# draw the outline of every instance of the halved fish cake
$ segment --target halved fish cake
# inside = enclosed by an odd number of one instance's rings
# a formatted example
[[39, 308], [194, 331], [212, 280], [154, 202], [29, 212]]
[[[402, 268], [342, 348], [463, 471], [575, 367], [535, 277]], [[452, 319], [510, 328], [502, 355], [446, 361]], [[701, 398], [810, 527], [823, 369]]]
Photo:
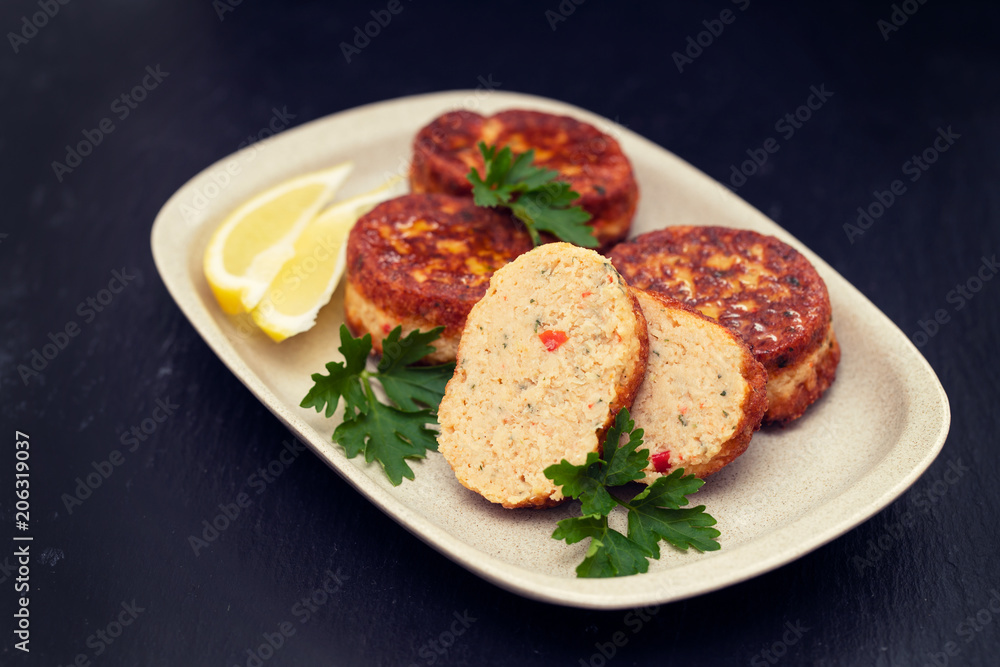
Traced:
[[414, 154], [410, 176], [412, 192], [436, 192], [467, 196], [473, 191], [466, 177], [473, 166], [484, 177], [483, 159], [477, 146], [481, 140], [488, 145], [509, 146], [514, 153], [522, 153], [534, 148], [536, 165], [559, 171], [561, 179], [569, 183], [581, 196], [577, 203], [593, 216], [590, 223], [600, 246], [604, 247], [626, 238], [638, 203], [639, 192], [631, 165], [616, 140], [593, 126], [570, 117], [525, 110], [507, 110], [488, 117], [468, 111], [457, 111], [442, 115], [420, 130], [414, 141]]
[[470, 198], [435, 194], [414, 195], [410, 194], [381, 204], [358, 220], [348, 237], [345, 300], [345, 320], [354, 334], [371, 333], [374, 350], [381, 352], [381, 341], [395, 326], [402, 325], [404, 336], [414, 329], [425, 330], [445, 326], [443, 334], [434, 344], [436, 351], [425, 359], [429, 363], [441, 363], [454, 360], [467, 315], [474, 304], [483, 296], [494, 271], [533, 246], [528, 233], [500, 211], [475, 206]]
[[650, 462], [643, 482], [648, 483], [676, 468], [683, 468], [685, 473], [703, 477], [718, 471], [745, 451], [767, 408], [766, 372], [738, 335], [689, 307], [661, 294], [642, 290], [634, 290], [647, 321], [649, 340], [649, 356], [645, 376], [630, 412], [636, 427], [644, 430], [643, 448], [649, 450]]
[[763, 422], [781, 425], [801, 416], [833, 383], [841, 352], [832, 328], [832, 309], [825, 284], [809, 261], [794, 249], [774, 237], [750, 231], [718, 227], [676, 226], [644, 234], [614, 247], [608, 255], [631, 286], [665, 294], [693, 307], [741, 335], [768, 374], [768, 409]]
[[565, 243], [544, 244], [496, 271], [486, 294], [469, 314], [459, 348], [457, 366], [439, 408], [439, 449], [464, 486], [507, 508], [558, 505], [564, 498], [559, 488], [543, 474], [544, 469], [565, 459], [574, 464], [582, 464], [590, 452], [600, 452], [604, 436], [619, 409], [631, 406], [646, 368], [648, 345], [646, 322], [635, 297], [608, 260], [595, 252]]

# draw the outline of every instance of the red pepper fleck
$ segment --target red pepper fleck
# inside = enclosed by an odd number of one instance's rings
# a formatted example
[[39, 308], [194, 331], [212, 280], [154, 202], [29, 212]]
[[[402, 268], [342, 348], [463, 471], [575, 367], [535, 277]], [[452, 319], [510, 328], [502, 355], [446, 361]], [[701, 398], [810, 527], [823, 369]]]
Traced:
[[545, 330], [538, 335], [540, 339], [547, 351], [554, 351], [568, 340], [567, 334], [563, 331]]
[[671, 466], [669, 462], [670, 456], [669, 450], [664, 452], [658, 453], [651, 456], [650, 460], [656, 472], [662, 473], [670, 470]]
[[686, 406], [679, 408], [679, 410], [680, 414], [684, 415], [688, 411], [688, 407]]
[[584, 291], [581, 296], [584, 298], [585, 298], [592, 295], [594, 293], [590, 291]]

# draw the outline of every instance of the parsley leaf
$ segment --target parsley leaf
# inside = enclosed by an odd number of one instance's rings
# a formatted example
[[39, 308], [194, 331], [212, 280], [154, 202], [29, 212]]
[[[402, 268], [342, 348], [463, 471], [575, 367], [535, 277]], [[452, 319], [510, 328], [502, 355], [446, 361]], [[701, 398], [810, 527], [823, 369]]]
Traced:
[[509, 146], [498, 150], [497, 145], [489, 146], [481, 141], [478, 145], [484, 161], [485, 179], [474, 166], [466, 176], [473, 187], [473, 197], [476, 205], [487, 207], [506, 206], [526, 227], [534, 245], [540, 244], [540, 232], [548, 232], [561, 239], [578, 245], [593, 248], [598, 245], [592, 229], [585, 224], [592, 216], [581, 207], [572, 205], [580, 196], [567, 182], [558, 180], [558, 171], [534, 166], [534, 148], [514, 156]]
[[[644, 450], [634, 451], [642, 442], [642, 429], [633, 431], [634, 423], [627, 410], [622, 409], [618, 414], [605, 439], [603, 460], [594, 452], [589, 453], [585, 462], [581, 465], [574, 466], [565, 460], [546, 469], [543, 473], [556, 484], [562, 486], [562, 492], [565, 496], [580, 499], [582, 504], [581, 510], [583, 515], [608, 515], [616, 505], [616, 501], [607, 490], [607, 486], [618, 486], [643, 477], [643, 468], [648, 464], [648, 456]], [[622, 433], [630, 433], [630, 441], [623, 447], [618, 446]]]
[[590, 537], [591, 541], [585, 558], [576, 570], [579, 577], [603, 577], [622, 576], [647, 572], [648, 562], [644, 553], [637, 549], [630, 540], [619, 532], [609, 528], [607, 516], [585, 516], [566, 519], [559, 522], [553, 538], [566, 540], [569, 545]]
[[559, 463], [545, 469], [544, 474], [556, 484], [562, 487], [562, 492], [565, 496], [581, 500], [581, 511], [584, 516], [596, 515], [605, 516], [617, 505], [614, 499], [608, 492], [604, 483], [603, 463], [596, 452], [590, 452], [582, 465], [575, 466], [564, 459]]
[[[716, 520], [704, 512], [705, 507], [682, 508], [689, 502], [687, 496], [696, 493], [703, 484], [702, 480], [683, 474], [683, 468], [657, 480], [629, 501], [624, 501], [612, 495], [607, 487], [620, 485], [643, 477], [648, 461], [648, 450], [641, 449], [643, 430], [634, 428], [634, 422], [626, 409], [621, 409], [605, 440], [603, 459], [591, 452], [583, 464], [574, 466], [565, 460], [544, 470], [545, 475], [561, 487], [564, 495], [581, 500], [581, 516], [560, 521], [552, 537], [573, 544], [587, 538], [591, 540], [586, 556], [576, 570], [579, 577], [599, 577], [622, 576], [647, 572], [649, 558], [658, 559], [660, 555], [659, 541], [664, 540], [682, 551], [691, 546], [702, 552], [718, 550], [721, 545], [714, 539], [721, 534], [714, 527]], [[608, 517], [617, 504], [627, 509], [627, 536], [609, 527]], [[624, 445], [619, 443], [625, 435], [627, 439]]]
[[353, 338], [343, 324], [340, 331], [341, 343], [339, 350], [345, 358], [345, 362], [331, 362], [325, 365], [329, 375], [313, 374], [311, 378], [314, 384], [301, 403], [301, 407], [314, 407], [318, 413], [325, 407], [325, 416], [329, 418], [333, 415], [341, 398], [345, 399], [345, 418], [352, 418], [360, 411], [366, 413], [368, 406], [362, 385], [357, 382], [357, 377], [365, 372], [366, 361], [371, 350], [371, 336], [367, 335], [360, 339]]
[[389, 373], [398, 368], [416, 363], [436, 349], [428, 344], [438, 338], [444, 327], [438, 327], [426, 332], [422, 332], [418, 330], [413, 331], [400, 341], [402, 327], [397, 325], [384, 339], [382, 343], [382, 356], [378, 365], [378, 371], [383, 374]]
[[378, 379], [389, 398], [399, 407], [404, 410], [418, 410], [422, 407], [437, 408], [444, 394], [445, 387], [454, 372], [454, 363], [432, 366], [412, 366], [436, 348], [427, 344], [438, 338], [444, 327], [439, 327], [427, 332], [414, 331], [400, 341], [401, 327], [397, 327], [382, 341], [383, 354], [378, 366]]
[[[609, 486], [619, 486], [631, 481], [643, 478], [645, 474], [644, 470], [648, 464], [648, 452], [644, 450], [636, 450], [643, 442], [644, 429], [635, 429], [635, 424], [626, 408], [618, 412], [614, 423], [608, 431], [604, 447], [604, 456], [607, 468], [604, 483]], [[623, 434], [627, 434], [629, 439], [624, 446], [619, 445]]]
[[[628, 538], [651, 554], [651, 558], [658, 559], [660, 555], [658, 542], [662, 539], [683, 551], [692, 546], [699, 551], [714, 551], [721, 548], [715, 538], [720, 535], [720, 531], [710, 527], [716, 525], [716, 519], [704, 512], [705, 506], [681, 509], [657, 507], [655, 498], [648, 496], [641, 500], [633, 500], [628, 517]], [[669, 478], [659, 478], [654, 484], [659, 484]]]
[[[370, 334], [357, 338], [353, 338], [344, 324], [340, 330], [341, 345], [339, 349], [345, 360], [326, 364], [328, 375], [318, 373], [311, 376], [314, 384], [299, 405], [332, 416], [342, 398], [344, 402], [344, 420], [333, 432], [333, 441], [343, 445], [349, 459], [363, 453], [367, 462], [379, 461], [393, 485], [399, 485], [404, 477], [413, 480], [414, 474], [405, 459], [424, 457], [427, 450], [437, 451], [436, 432], [427, 426], [436, 424], [436, 411], [455, 365], [413, 366], [435, 348], [428, 344], [439, 336], [443, 326], [427, 332], [414, 331], [401, 339], [402, 327], [396, 327], [383, 341], [383, 354], [375, 372], [366, 370], [367, 360], [372, 347]], [[373, 378], [379, 382], [393, 405], [382, 403], [375, 396], [372, 383]]]
[[439, 366], [417, 367], [404, 367], [396, 370], [391, 374], [381, 373], [378, 378], [389, 399], [404, 411], [416, 411], [428, 406], [435, 411], [444, 394], [446, 384], [453, 374], [454, 364], [448, 364]]
[[414, 479], [414, 473], [406, 462], [405, 458], [424, 458], [426, 450], [437, 451], [436, 433], [425, 426], [429, 423], [435, 423], [435, 415], [428, 410], [402, 411], [381, 403], [372, 398], [370, 412], [361, 419], [344, 420], [334, 431], [333, 440], [344, 447], [349, 459], [363, 453], [366, 461], [370, 463], [377, 459], [394, 486], [398, 486], [403, 478]]

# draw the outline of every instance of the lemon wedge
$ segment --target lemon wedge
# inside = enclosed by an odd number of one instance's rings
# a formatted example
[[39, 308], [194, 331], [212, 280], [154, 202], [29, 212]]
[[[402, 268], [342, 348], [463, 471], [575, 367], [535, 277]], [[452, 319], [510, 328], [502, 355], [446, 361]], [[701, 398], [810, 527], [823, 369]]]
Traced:
[[289, 337], [308, 330], [315, 324], [319, 310], [328, 303], [346, 268], [346, 240], [351, 229], [357, 220], [379, 203], [403, 193], [405, 186], [403, 179], [397, 178], [369, 192], [332, 205], [307, 225], [294, 244], [294, 256], [286, 261], [265, 291], [264, 296], [250, 313], [258, 327], [274, 340], [280, 342]]
[[229, 215], [215, 232], [206, 249], [203, 262], [204, 272], [214, 295], [225, 312], [232, 314], [251, 311], [259, 302], [282, 267], [295, 253], [296, 240], [321, 209], [330, 202], [353, 168], [353, 163], [347, 162], [328, 169], [303, 175], [277, 185], [247, 201]]

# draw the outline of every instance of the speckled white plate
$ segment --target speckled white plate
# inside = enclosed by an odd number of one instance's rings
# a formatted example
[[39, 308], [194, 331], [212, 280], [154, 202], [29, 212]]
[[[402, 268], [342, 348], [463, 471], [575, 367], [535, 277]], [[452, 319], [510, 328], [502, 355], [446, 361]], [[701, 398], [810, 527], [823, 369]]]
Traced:
[[[852, 285], [780, 227], [713, 180], [659, 146], [591, 112], [548, 99], [506, 92], [457, 91], [403, 98], [352, 109], [301, 126], [221, 160], [190, 180], [164, 205], [152, 229], [152, 250], [160, 275], [182, 311], [223, 362], [278, 417], [338, 473], [398, 523], [464, 567], [508, 590], [551, 603], [591, 608], [625, 608], [673, 601], [728, 586], [786, 564], [857, 526], [901, 495], [928, 467], [942, 447], [951, 420], [947, 398], [935, 374], [904, 334]], [[576, 578], [574, 568], [584, 557], [586, 543], [569, 546], [550, 537], [557, 521], [577, 511], [573, 505], [543, 511], [504, 511], [460, 486], [439, 453], [413, 464], [417, 479], [393, 488], [379, 467], [349, 458], [330, 440], [337, 421], [298, 406], [311, 384], [310, 375], [339, 357], [337, 332], [343, 317], [342, 286], [321, 313], [315, 329], [277, 345], [243, 319], [226, 316], [217, 305], [202, 274], [202, 254], [212, 232], [230, 210], [263, 189], [291, 177], [350, 159], [357, 165], [341, 196], [367, 191], [393, 176], [407, 173], [413, 134], [437, 115], [460, 107], [487, 113], [514, 107], [570, 114], [615, 135], [632, 161], [640, 184], [641, 201], [632, 232], [636, 234], [672, 224], [715, 224], [751, 229], [778, 236], [811, 259], [828, 286], [843, 357], [834, 386], [806, 415], [788, 428], [758, 432], [746, 454], [711, 478], [695, 499], [717, 518], [722, 550], [713, 553], [681, 552], [667, 546], [645, 575], [595, 581]]]

